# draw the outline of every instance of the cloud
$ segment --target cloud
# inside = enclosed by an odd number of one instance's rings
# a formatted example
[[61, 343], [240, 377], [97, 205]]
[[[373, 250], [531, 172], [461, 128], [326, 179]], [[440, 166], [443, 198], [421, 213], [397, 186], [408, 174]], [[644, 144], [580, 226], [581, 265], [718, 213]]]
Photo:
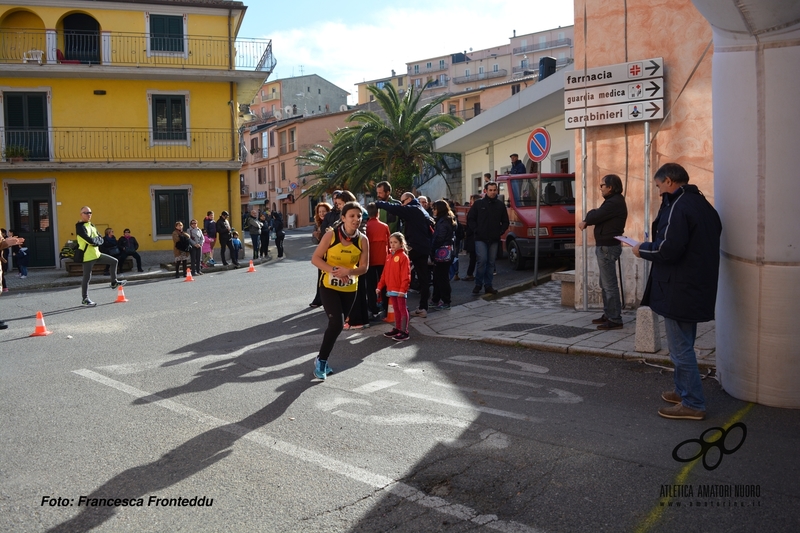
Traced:
[[[429, 8], [399, 7], [376, 7], [376, 12], [356, 14], [348, 13], [347, 20], [333, 19], [306, 22], [301, 26], [289, 28], [284, 24], [267, 36], [273, 40], [273, 51], [278, 63], [272, 79], [291, 77], [303, 74], [317, 74], [352, 94], [350, 101], [355, 102], [355, 83], [389, 76], [393, 68], [398, 75], [404, 72], [408, 62], [464, 51], [507, 45], [514, 29], [520, 35], [573, 24], [573, 3], [564, 1], [546, 2], [541, 0], [525, 3], [510, 1], [444, 0]], [[290, 15], [283, 20], [303, 20]]]

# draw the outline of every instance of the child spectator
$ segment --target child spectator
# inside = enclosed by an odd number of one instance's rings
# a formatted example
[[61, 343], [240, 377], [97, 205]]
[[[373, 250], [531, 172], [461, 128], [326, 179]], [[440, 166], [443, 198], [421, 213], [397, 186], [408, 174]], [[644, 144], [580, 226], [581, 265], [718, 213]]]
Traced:
[[[243, 245], [239, 237], [239, 233], [236, 231], [232, 231], [232, 239], [231, 243], [237, 259], [237, 263], [238, 263], [238, 259], [242, 258], [241, 250], [243, 249]], [[238, 264], [236, 265], [238, 269]]]
[[[27, 245], [24, 244], [20, 245], [16, 245], [12, 247], [12, 253], [14, 264], [19, 269], [19, 279], [26, 279], [28, 274], [28, 266], [29, 262], [28, 251]], [[14, 237], [18, 235], [13, 230], [8, 230], [9, 237]]]
[[404, 235], [399, 232], [391, 234], [389, 241], [390, 254], [387, 258], [380, 280], [376, 289], [376, 294], [380, 294], [381, 289], [385, 287], [387, 291], [387, 296], [395, 314], [395, 328], [383, 335], [399, 342], [409, 339], [408, 327], [409, 315], [406, 303], [408, 289], [411, 281], [410, 262], [407, 253], [407, 248]]
[[207, 230], [204, 228], [202, 232], [205, 239], [202, 248], [202, 253], [201, 268], [206, 268], [209, 266], [213, 266], [214, 262], [212, 257], [213, 249], [213, 239], [209, 239]]

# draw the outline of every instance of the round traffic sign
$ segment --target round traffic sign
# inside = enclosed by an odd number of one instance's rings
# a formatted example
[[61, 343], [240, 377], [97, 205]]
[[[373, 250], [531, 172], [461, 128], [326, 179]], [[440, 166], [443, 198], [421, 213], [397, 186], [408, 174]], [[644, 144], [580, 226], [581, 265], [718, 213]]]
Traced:
[[528, 139], [527, 146], [527, 152], [531, 160], [535, 162], [541, 162], [548, 156], [551, 145], [551, 139], [549, 134], [546, 129], [540, 127], [533, 130]]
[[292, 189], [293, 190], [297, 188], [297, 184], [293, 182], [289, 185], [290, 189]]

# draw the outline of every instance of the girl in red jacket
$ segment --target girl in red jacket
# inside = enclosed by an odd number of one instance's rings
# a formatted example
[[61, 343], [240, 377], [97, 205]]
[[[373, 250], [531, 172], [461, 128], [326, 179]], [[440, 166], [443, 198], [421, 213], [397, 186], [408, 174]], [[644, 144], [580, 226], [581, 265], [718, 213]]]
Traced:
[[390, 254], [387, 258], [376, 292], [378, 295], [385, 286], [387, 290], [387, 296], [395, 314], [395, 328], [388, 332], [384, 333], [384, 336], [399, 342], [409, 339], [408, 328], [409, 314], [406, 304], [407, 294], [411, 279], [410, 266], [405, 238], [402, 233], [396, 232], [391, 235], [389, 241]]

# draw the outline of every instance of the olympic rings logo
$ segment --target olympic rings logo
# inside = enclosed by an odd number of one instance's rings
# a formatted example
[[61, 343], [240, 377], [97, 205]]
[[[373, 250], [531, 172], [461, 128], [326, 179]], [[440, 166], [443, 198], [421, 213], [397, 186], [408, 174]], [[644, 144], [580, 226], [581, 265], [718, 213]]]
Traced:
[[[703, 432], [699, 439], [690, 439], [682, 442], [673, 449], [672, 455], [673, 459], [679, 462], [690, 462], [696, 460], [702, 456], [704, 468], [709, 471], [716, 469], [721, 463], [724, 455], [734, 454], [743, 444], [746, 438], [747, 430], [745, 424], [741, 422], [737, 422], [726, 429], [719, 427], [713, 427]], [[692, 444], [696, 444], [700, 446], [700, 450], [691, 457], [682, 457], [678, 454], [683, 446]], [[727, 448], [727, 438], [735, 428], [741, 428], [741, 436], [739, 442], [732, 448]], [[719, 448], [719, 456], [713, 464], [709, 464], [708, 459], [708, 452], [715, 448]], [[712, 441], [706, 440], [706, 435], [714, 432], [719, 432], [720, 436]]]

